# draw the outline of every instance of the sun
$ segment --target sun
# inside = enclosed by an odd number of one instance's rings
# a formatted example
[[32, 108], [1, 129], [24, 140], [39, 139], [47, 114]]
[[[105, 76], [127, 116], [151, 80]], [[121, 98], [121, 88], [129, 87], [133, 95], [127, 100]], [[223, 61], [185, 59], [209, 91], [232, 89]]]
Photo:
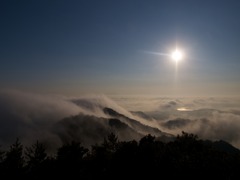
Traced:
[[177, 62], [183, 59], [183, 52], [177, 49], [171, 53], [171, 58], [176, 62]]

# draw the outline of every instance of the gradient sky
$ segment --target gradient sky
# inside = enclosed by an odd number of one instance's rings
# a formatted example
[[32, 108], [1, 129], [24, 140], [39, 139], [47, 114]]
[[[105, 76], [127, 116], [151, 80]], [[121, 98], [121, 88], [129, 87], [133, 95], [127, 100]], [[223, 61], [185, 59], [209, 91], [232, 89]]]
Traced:
[[[184, 96], [191, 95], [201, 96], [224, 95], [239, 95], [240, 85], [240, 1], [236, 0], [145, 0], [85, 0], [73, 1], [53, 0], [49, 1], [41, 0], [22, 1], [4, 0], [0, 2], [0, 21], [1, 25], [0, 32], [0, 80], [1, 88], [18, 89], [22, 90], [73, 95], [79, 95], [84, 93], [123, 94], [168, 95]], [[185, 51], [186, 57], [180, 64], [176, 75], [174, 64], [169, 57], [155, 55], [145, 52], [152, 52], [170, 53], [176, 45]]]

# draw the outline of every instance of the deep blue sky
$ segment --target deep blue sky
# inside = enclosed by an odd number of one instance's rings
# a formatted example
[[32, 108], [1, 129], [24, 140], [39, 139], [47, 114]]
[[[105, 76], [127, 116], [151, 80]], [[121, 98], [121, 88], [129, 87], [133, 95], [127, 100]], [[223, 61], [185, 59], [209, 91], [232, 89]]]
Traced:
[[[240, 87], [240, 1], [226, 0], [164, 0], [113, 0], [109, 1], [103, 0], [54, 1], [34, 0], [29, 1], [25, 0], [2, 0], [0, 4], [0, 78], [1, 88], [20, 89], [31, 91], [77, 95], [84, 93], [125, 94], [177, 95], [181, 96], [190, 95], [239, 95]], [[168, 53], [175, 48], [176, 44], [185, 52], [185, 59], [179, 64], [177, 76], [175, 70], [175, 66], [169, 57], [153, 55], [145, 52], [150, 51]]]

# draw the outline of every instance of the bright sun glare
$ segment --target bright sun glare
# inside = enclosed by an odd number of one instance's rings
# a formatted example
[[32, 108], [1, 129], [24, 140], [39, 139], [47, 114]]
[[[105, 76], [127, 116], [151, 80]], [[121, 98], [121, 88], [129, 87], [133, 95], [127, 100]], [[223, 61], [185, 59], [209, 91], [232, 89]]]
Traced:
[[174, 61], [178, 62], [178, 61], [182, 60], [183, 56], [183, 53], [179, 50], [177, 49], [171, 53], [171, 57]]

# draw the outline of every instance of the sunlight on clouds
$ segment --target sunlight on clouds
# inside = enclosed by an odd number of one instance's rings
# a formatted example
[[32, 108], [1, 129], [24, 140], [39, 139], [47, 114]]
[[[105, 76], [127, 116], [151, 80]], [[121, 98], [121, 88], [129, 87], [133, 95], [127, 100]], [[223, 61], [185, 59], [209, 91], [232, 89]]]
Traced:
[[183, 107], [179, 108], [176, 109], [179, 111], [192, 111], [192, 109]]

